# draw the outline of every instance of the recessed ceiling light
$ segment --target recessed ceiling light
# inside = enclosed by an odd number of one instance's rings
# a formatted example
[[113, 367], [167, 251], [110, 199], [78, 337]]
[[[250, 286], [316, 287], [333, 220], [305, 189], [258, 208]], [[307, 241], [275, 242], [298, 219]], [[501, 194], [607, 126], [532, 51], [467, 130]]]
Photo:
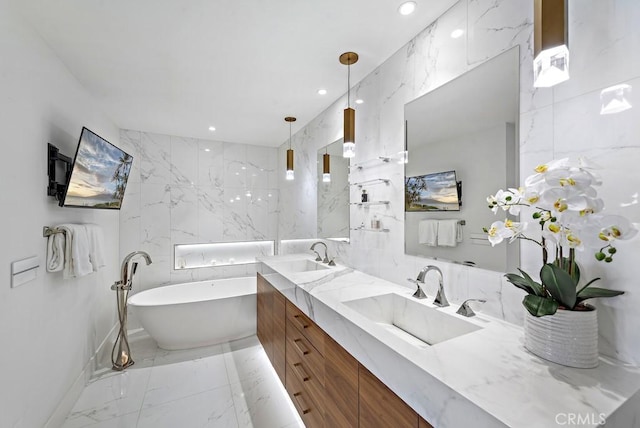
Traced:
[[209, 148], [205, 148], [204, 151], [206, 152], [210, 152], [210, 149]]
[[209, 131], [214, 131], [217, 129], [213, 126], [209, 126]]
[[355, 103], [357, 104], [361, 104], [365, 102], [361, 99], [356, 99]]
[[454, 29], [456, 30], [452, 31], [451, 36], [453, 38], [457, 38], [461, 37], [464, 33], [464, 30], [460, 29]]
[[403, 3], [402, 3], [398, 9], [399, 13], [402, 15], [409, 15], [413, 13], [415, 11], [416, 7], [416, 2], [412, 1], [408, 1]]
[[320, 89], [316, 92], [320, 95], [325, 95], [327, 94], [327, 90], [325, 89]]

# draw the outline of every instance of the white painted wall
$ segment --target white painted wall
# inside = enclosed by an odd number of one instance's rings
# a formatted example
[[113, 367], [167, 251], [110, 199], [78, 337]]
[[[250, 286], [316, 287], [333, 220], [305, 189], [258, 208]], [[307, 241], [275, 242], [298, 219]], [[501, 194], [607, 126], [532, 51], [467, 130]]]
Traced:
[[[82, 126], [86, 126], [118, 146], [119, 142], [118, 128], [96, 108], [90, 96], [34, 31], [4, 2], [0, 2], [0, 126], [2, 130], [2, 166], [0, 170], [1, 195], [2, 243], [0, 247], [0, 326], [0, 427], [43, 427], [115, 323], [115, 297], [109, 287], [118, 277], [118, 212], [96, 210], [61, 208], [46, 194], [47, 178], [47, 142], [57, 145], [62, 153], [73, 157]], [[46, 241], [42, 236], [42, 227], [64, 222], [92, 222], [101, 225], [105, 232], [106, 241], [104, 247], [107, 265], [102, 271], [77, 280], [63, 280], [61, 273], [47, 274], [44, 268]], [[10, 289], [10, 262], [34, 255], [40, 256], [42, 262], [37, 279], [18, 288]]]
[[[571, 79], [554, 88], [534, 90], [532, 82], [533, 8], [531, 0], [461, 0], [358, 84], [352, 92], [352, 97], [364, 99], [364, 104], [356, 106], [357, 163], [402, 151], [404, 139], [404, 104], [515, 45], [520, 45], [520, 178], [528, 176], [537, 164], [565, 156], [589, 156], [605, 168], [601, 171], [605, 184], [599, 189], [609, 212], [623, 214], [639, 223], [640, 218], [638, 162], [640, 158], [640, 109], [635, 101], [633, 109], [612, 116], [600, 116], [600, 90], [624, 82], [640, 88], [640, 3], [633, 0], [589, 0], [569, 2], [569, 32], [571, 55]], [[405, 285], [405, 278], [415, 276], [421, 267], [434, 261], [404, 255], [403, 166], [390, 163], [369, 167], [357, 180], [383, 177], [392, 179], [389, 186], [379, 188], [380, 195], [389, 195], [391, 206], [380, 208], [379, 214], [390, 233], [352, 232], [350, 245], [330, 243], [344, 262], [360, 270]], [[627, 291], [624, 297], [598, 301], [601, 351], [625, 361], [640, 363], [640, 344], [637, 340], [637, 329], [640, 324], [640, 293], [636, 290], [640, 270], [636, 257], [640, 251], [640, 237], [631, 242], [621, 243], [614, 264], [607, 266], [597, 264], [590, 254], [579, 254], [586, 276], [602, 276], [607, 287]], [[281, 182], [280, 237], [315, 238], [315, 154], [319, 148], [341, 137], [342, 111], [346, 106], [346, 94], [293, 136], [297, 168], [295, 182]], [[437, 262], [443, 268], [450, 301], [459, 302], [466, 297], [487, 298], [488, 302], [479, 310], [516, 323], [523, 323], [522, 293], [506, 282], [502, 273]], [[538, 248], [523, 244], [521, 265], [534, 273], [541, 264]], [[363, 213], [351, 209], [351, 224], [359, 224]], [[452, 39], [451, 32], [459, 28], [465, 31], [464, 37]], [[426, 289], [433, 295], [435, 283]], [[352, 190], [351, 201], [360, 194]], [[278, 157], [284, 159], [284, 144]], [[376, 214], [372, 206], [368, 216]]]

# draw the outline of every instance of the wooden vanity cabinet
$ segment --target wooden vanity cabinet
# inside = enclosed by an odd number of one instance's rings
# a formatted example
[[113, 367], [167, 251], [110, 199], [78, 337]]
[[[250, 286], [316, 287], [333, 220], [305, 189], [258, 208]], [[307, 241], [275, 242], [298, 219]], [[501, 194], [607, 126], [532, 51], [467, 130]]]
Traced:
[[359, 426], [362, 428], [386, 428], [390, 427], [399, 428], [418, 428], [418, 414], [412, 409], [366, 368], [360, 364], [359, 367]]
[[257, 335], [307, 428], [357, 428], [392, 427], [433, 428], [385, 385], [328, 335], [296, 306], [275, 289], [262, 275], [258, 273], [257, 290]]
[[358, 403], [358, 390], [359, 386], [358, 371], [358, 361], [330, 337], [326, 334], [325, 339], [325, 396], [328, 403], [325, 407], [325, 419], [327, 427], [338, 427], [342, 428], [357, 427], [359, 414]]
[[278, 375], [282, 383], [285, 384], [286, 368], [286, 338], [285, 334], [286, 324], [286, 298], [267, 281], [262, 275], [257, 274], [257, 335], [264, 348], [266, 353]]

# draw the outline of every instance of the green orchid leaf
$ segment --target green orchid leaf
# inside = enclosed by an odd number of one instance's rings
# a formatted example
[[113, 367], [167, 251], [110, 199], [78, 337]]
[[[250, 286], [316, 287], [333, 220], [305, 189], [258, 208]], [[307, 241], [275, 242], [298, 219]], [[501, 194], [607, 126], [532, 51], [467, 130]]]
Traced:
[[576, 303], [576, 284], [571, 276], [563, 269], [553, 264], [546, 264], [541, 268], [540, 277], [542, 282], [554, 299], [568, 309], [573, 309]]
[[544, 297], [545, 295], [542, 285], [532, 279], [527, 273], [522, 270], [518, 268], [519, 271], [521, 272], [522, 276], [527, 282], [529, 286], [534, 292], [533, 294]]
[[624, 294], [624, 291], [611, 290], [602, 288], [594, 287], [590, 287], [582, 290], [578, 296], [578, 299], [580, 302], [590, 298], [609, 297], [614, 297], [619, 295]]
[[522, 303], [531, 315], [538, 317], [547, 315], [551, 315], [555, 314], [559, 306], [558, 302], [549, 298], [533, 295], [528, 295], [524, 297], [524, 298]]
[[588, 287], [595, 282], [601, 279], [601, 278], [597, 277], [599, 278], [595, 278], [590, 281], [579, 290], [578, 290], [577, 294], [579, 297], [581, 293]]
[[529, 294], [535, 295], [537, 293], [531, 287], [529, 282], [524, 278], [516, 274], [508, 273], [510, 274], [504, 274], [508, 281], [518, 288], [523, 290]]

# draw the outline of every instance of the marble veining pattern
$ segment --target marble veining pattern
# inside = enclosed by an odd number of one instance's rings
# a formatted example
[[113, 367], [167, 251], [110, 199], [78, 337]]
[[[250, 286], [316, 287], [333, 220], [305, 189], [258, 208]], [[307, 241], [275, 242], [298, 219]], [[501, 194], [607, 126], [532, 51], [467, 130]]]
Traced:
[[132, 354], [136, 363], [126, 371], [117, 373], [106, 369], [88, 384], [61, 428], [111, 428], [115, 427], [138, 428], [205, 427], [210, 428], [291, 428], [304, 426], [259, 342], [255, 336], [220, 345], [181, 351], [168, 351], [157, 348], [155, 342], [142, 331], [131, 336]]
[[[579, 426], [598, 427], [601, 413], [607, 420], [607, 426], [624, 428], [633, 426], [638, 416], [637, 404], [640, 391], [640, 370], [609, 358], [601, 358], [597, 369], [574, 369], [547, 362], [526, 351], [522, 343], [522, 328], [485, 315], [481, 308], [477, 317], [465, 318], [455, 314], [458, 305], [435, 309], [431, 303], [436, 290], [427, 289], [428, 301], [417, 303], [406, 288], [357, 271], [338, 266], [328, 271], [288, 272], [283, 268], [289, 261], [309, 259], [309, 255], [288, 255], [264, 258], [264, 274], [271, 283], [350, 353], [385, 383], [414, 409], [435, 426], [446, 428], [466, 426], [531, 428], [558, 426], [556, 415], [568, 412], [584, 415], [597, 415], [596, 422], [586, 422]], [[461, 322], [474, 324], [477, 330], [431, 345], [401, 339], [355, 310], [352, 304], [343, 303], [353, 300], [383, 295], [390, 293], [406, 296], [413, 305], [426, 305]], [[419, 311], [404, 315], [409, 326], [428, 322]]]
[[[520, 174], [523, 181], [537, 165], [555, 158], [587, 156], [604, 168], [600, 172], [605, 184], [599, 191], [610, 213], [624, 215], [640, 224], [640, 206], [637, 195], [640, 175], [634, 173], [639, 155], [640, 111], [633, 100], [634, 108], [614, 115], [600, 115], [600, 91], [616, 84], [640, 85], [640, 28], [636, 24], [640, 18], [640, 2], [628, 0], [590, 0], [569, 2], [570, 80], [551, 88], [533, 88], [533, 6], [530, 0], [461, 0], [355, 86], [355, 94], [365, 102], [356, 106], [356, 156], [351, 162], [360, 163], [381, 156], [392, 156], [404, 148], [404, 105], [515, 45], [520, 47]], [[481, 310], [493, 316], [518, 324], [523, 324], [522, 294], [503, 279], [504, 274], [405, 255], [404, 244], [403, 167], [393, 162], [383, 167], [368, 168], [360, 175], [370, 178], [381, 176], [391, 179], [388, 199], [392, 202], [386, 211], [363, 210], [352, 205], [350, 219], [353, 226], [368, 222], [373, 215], [381, 216], [390, 233], [352, 232], [350, 245], [327, 241], [331, 252], [346, 264], [369, 274], [406, 286], [406, 277], [414, 277], [424, 265], [435, 264], [443, 270], [447, 282], [456, 288], [456, 300], [484, 296], [491, 300]], [[342, 136], [342, 110], [346, 104], [346, 94], [301, 129], [294, 129], [293, 146], [296, 152], [296, 181], [287, 182], [280, 176], [279, 239], [312, 238], [316, 236], [316, 154], [318, 149]], [[621, 242], [613, 265], [605, 269], [586, 252], [578, 255], [586, 276], [604, 278], [602, 286], [626, 291], [625, 297], [595, 301], [599, 311], [599, 340], [601, 353], [635, 364], [640, 363], [640, 345], [634, 333], [640, 296], [635, 290], [636, 279], [640, 274], [640, 265], [632, 259], [640, 250], [640, 236], [631, 241]], [[537, 272], [541, 263], [538, 249], [521, 244], [521, 265], [526, 271]], [[458, 28], [465, 31], [459, 39], [452, 39], [451, 32]], [[351, 202], [358, 201], [360, 192], [351, 190]], [[283, 159], [287, 144], [282, 144], [278, 156]]]
[[176, 244], [261, 240], [276, 240], [278, 231], [278, 179], [276, 173], [278, 165], [278, 149], [147, 133], [133, 130], [121, 130], [122, 147], [135, 157], [123, 208], [120, 214], [120, 258], [132, 251], [145, 250], [153, 257], [153, 264], [145, 268], [144, 275], [138, 275], [137, 291], [181, 280], [200, 280], [256, 273], [257, 268], [248, 266], [211, 268], [196, 272], [175, 271], [173, 249]]

